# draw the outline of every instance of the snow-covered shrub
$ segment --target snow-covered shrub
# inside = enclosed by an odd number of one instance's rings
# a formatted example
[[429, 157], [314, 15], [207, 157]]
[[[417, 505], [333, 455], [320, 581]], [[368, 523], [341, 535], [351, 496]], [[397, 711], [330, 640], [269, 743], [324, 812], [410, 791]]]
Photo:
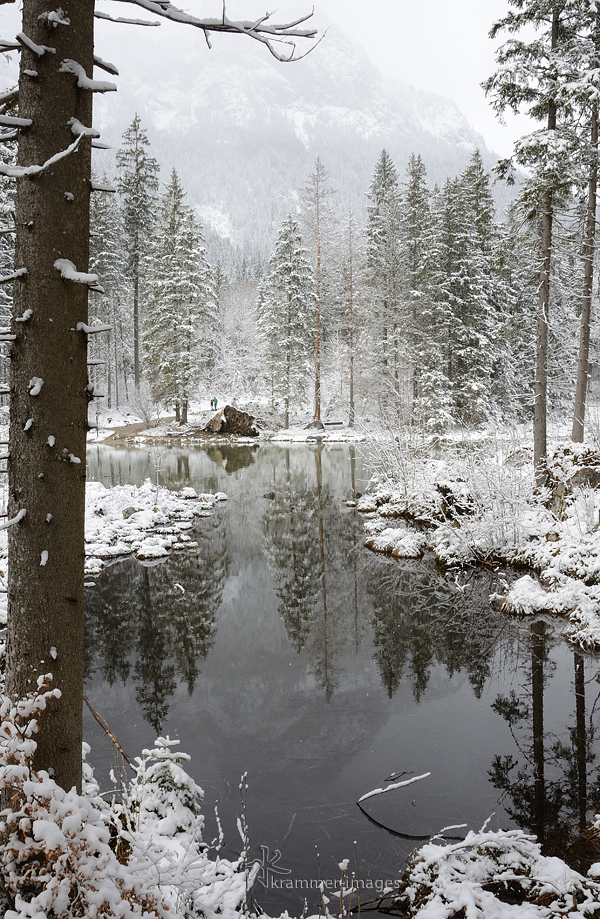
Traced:
[[600, 908], [600, 884], [575, 872], [560, 858], [542, 856], [539, 844], [520, 830], [488, 832], [482, 831], [478, 833], [470, 832], [464, 841], [450, 845], [430, 843], [418, 850], [402, 884], [402, 895], [394, 903], [408, 919], [455, 919], [464, 916], [474, 919], [539, 919], [565, 915], [583, 917], [597, 916]]
[[247, 868], [246, 852], [235, 863], [218, 857], [221, 840], [210, 846], [202, 840], [201, 791], [180, 764], [190, 758], [173, 750], [176, 742], [159, 738], [153, 750], [146, 750], [138, 761], [134, 780], [123, 789], [122, 801], [109, 804], [100, 796], [90, 768], [84, 764], [84, 793], [63, 790], [44, 770], [36, 771], [32, 763], [36, 748], [37, 718], [51, 699], [60, 697], [60, 691], [50, 688], [51, 675], [38, 679], [38, 689], [17, 703], [0, 696], [0, 792], [6, 805], [0, 813], [0, 886], [9, 902], [3, 919], [70, 919], [74, 917], [113, 919], [184, 919], [218, 914], [225, 919], [233, 919], [245, 905], [247, 893], [255, 878]]

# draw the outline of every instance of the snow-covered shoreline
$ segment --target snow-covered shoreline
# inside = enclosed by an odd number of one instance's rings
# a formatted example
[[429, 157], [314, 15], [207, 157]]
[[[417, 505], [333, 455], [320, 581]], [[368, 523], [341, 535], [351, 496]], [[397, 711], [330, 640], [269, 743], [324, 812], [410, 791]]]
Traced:
[[568, 622], [565, 635], [585, 650], [600, 649], [600, 490], [600, 455], [589, 446], [563, 443], [555, 445], [550, 461], [550, 485], [536, 490], [528, 447], [490, 451], [487, 447], [473, 448], [467, 458], [456, 453], [433, 459], [429, 450], [419, 455], [405, 444], [388, 447], [388, 476], [380, 471], [369, 492], [355, 504], [364, 517], [366, 547], [399, 558], [417, 558], [430, 549], [440, 563], [449, 568], [482, 562], [526, 568], [539, 575], [539, 581], [525, 573], [501, 595], [495, 594], [491, 599], [506, 611], [522, 615], [545, 613], [563, 615]]

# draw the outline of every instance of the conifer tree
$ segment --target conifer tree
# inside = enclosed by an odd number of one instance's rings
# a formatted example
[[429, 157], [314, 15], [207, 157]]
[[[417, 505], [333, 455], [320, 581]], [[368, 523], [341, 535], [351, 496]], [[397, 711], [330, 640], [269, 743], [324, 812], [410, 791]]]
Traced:
[[144, 255], [152, 224], [158, 184], [159, 164], [148, 152], [150, 144], [147, 133], [141, 126], [141, 121], [137, 113], [130, 126], [123, 134], [123, 146], [117, 151], [117, 164], [119, 171], [119, 180], [118, 189], [122, 200], [123, 220], [127, 242], [128, 264], [128, 271], [133, 284], [133, 329], [134, 375], [136, 392], [139, 388], [140, 380], [140, 278]]
[[310, 360], [313, 344], [312, 330], [315, 305], [314, 278], [307, 251], [303, 244], [297, 221], [290, 215], [283, 222], [269, 263], [270, 271], [260, 287], [258, 302], [258, 322], [265, 349], [265, 374], [270, 383], [272, 397], [282, 399], [285, 407], [285, 428], [289, 427], [290, 407], [305, 397], [311, 367]]
[[373, 313], [372, 317], [373, 339], [373, 362], [375, 373], [379, 372], [382, 389], [380, 396], [383, 406], [387, 405], [391, 389], [397, 413], [400, 390], [401, 342], [404, 337], [399, 311], [400, 271], [399, 239], [401, 211], [398, 178], [396, 169], [387, 151], [383, 150], [377, 163], [368, 194], [367, 251], [367, 269], [369, 284], [373, 291]]
[[154, 398], [164, 403], [181, 406], [182, 421], [187, 423], [187, 408], [190, 397], [197, 391], [200, 373], [213, 361], [218, 316], [213, 274], [207, 260], [200, 227], [191, 208], [184, 203], [185, 194], [174, 169], [170, 182], [160, 200], [159, 210], [147, 256], [146, 282], [147, 294], [144, 346], [145, 369]]
[[315, 369], [314, 418], [320, 420], [321, 416], [321, 371], [323, 328], [323, 309], [326, 298], [328, 265], [328, 250], [331, 246], [332, 213], [330, 200], [334, 192], [329, 183], [329, 174], [318, 155], [313, 170], [309, 177], [302, 196], [302, 221], [306, 243], [311, 255], [315, 279], [314, 359]]

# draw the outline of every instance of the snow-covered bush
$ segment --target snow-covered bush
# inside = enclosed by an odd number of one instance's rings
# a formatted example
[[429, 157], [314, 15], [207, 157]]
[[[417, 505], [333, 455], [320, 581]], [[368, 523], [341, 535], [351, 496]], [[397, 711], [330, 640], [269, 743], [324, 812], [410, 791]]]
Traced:
[[180, 765], [189, 758], [173, 749], [177, 742], [159, 738], [153, 750], [146, 750], [138, 761], [133, 781], [123, 789], [122, 800], [108, 804], [99, 794], [90, 767], [84, 764], [84, 793], [63, 790], [44, 770], [36, 771], [33, 765], [37, 719], [51, 699], [60, 697], [60, 691], [50, 688], [51, 674], [38, 679], [38, 688], [16, 704], [6, 697], [0, 697], [0, 791], [5, 807], [0, 813], [0, 888], [9, 902], [3, 919], [70, 919], [74, 917], [113, 919], [184, 919], [218, 914], [225, 919], [233, 919], [245, 905], [247, 892], [255, 878], [247, 868], [246, 854], [234, 862], [217, 857], [221, 839], [210, 845], [202, 840], [201, 790]]

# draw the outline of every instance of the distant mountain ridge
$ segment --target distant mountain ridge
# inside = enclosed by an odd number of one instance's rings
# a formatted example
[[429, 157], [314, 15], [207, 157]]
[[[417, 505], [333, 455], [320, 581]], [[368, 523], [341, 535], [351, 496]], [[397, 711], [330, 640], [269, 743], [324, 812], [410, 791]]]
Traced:
[[[333, 25], [320, 45], [300, 63], [278, 64], [261, 45], [242, 37], [216, 36], [210, 52], [197, 34], [180, 36], [174, 53], [169, 53], [157, 30], [147, 29], [133, 47], [124, 31], [111, 36], [111, 57], [120, 69], [119, 92], [97, 101], [95, 122], [106, 140], [119, 147], [121, 134], [137, 111], [152, 140], [152, 151], [163, 167], [163, 180], [174, 165], [214, 244], [227, 241], [265, 260], [284, 215], [297, 209], [299, 194], [318, 154], [328, 169], [342, 209], [352, 205], [359, 219], [364, 218], [365, 198], [376, 159], [384, 146], [390, 152], [402, 177], [410, 153], [421, 153], [431, 182], [439, 182], [463, 169], [477, 146], [489, 167], [496, 159], [453, 102], [383, 78], [364, 51]], [[98, 53], [103, 56], [102, 40], [98, 41]]]

